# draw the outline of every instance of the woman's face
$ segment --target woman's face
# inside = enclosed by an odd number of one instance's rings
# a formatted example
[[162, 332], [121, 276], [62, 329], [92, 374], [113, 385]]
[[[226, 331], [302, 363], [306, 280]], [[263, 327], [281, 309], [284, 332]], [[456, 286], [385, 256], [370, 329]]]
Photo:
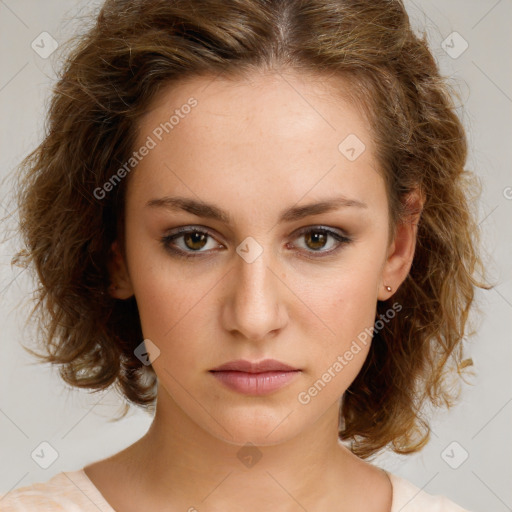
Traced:
[[[388, 246], [388, 204], [384, 181], [378, 172], [369, 126], [357, 108], [334, 94], [327, 79], [320, 82], [292, 73], [284, 75], [260, 75], [238, 81], [198, 77], [162, 91], [140, 123], [136, 148], [141, 160], [130, 175], [126, 199], [126, 258], [114, 273], [119, 299], [135, 294], [148, 350], [159, 381], [159, 407], [165, 407], [184, 422], [230, 443], [270, 445], [289, 439], [314, 426], [321, 418], [336, 422], [340, 398], [359, 372], [370, 348], [369, 330], [374, 324], [377, 301], [391, 298], [385, 284], [396, 290], [408, 272], [414, 251], [412, 231], [404, 228], [398, 243]], [[211, 370], [234, 360], [258, 362], [271, 358], [300, 371], [261, 373], [262, 368], [252, 368], [256, 373]]]

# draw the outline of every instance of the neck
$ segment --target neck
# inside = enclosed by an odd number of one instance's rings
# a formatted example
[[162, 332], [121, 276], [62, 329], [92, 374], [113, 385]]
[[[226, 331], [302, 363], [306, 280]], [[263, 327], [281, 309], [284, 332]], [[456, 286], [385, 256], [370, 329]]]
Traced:
[[340, 510], [339, 497], [347, 499], [357, 486], [355, 478], [366, 464], [354, 455], [338, 441], [338, 403], [334, 403], [317, 422], [294, 438], [272, 445], [233, 444], [214, 436], [197, 425], [178, 407], [169, 395], [159, 395], [154, 421], [145, 436], [125, 451], [124, 463], [131, 463], [133, 480], [143, 486], [145, 495], [155, 497], [155, 507], [174, 506], [193, 511], [194, 507], [228, 511], [246, 509], [249, 503], [252, 511], [272, 510], [285, 512], [293, 510], [314, 510], [336, 504], [336, 509]]

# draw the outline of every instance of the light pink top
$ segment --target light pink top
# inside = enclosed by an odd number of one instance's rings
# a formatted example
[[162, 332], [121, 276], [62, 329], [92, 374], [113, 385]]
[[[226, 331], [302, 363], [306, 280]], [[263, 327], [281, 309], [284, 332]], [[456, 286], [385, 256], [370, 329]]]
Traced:
[[[115, 512], [83, 470], [81, 470], [58, 473], [46, 482], [17, 488], [0, 496], [0, 512]], [[393, 496], [391, 512], [469, 512], [454, 503], [444, 496], [431, 495], [421, 490], [410, 482], [388, 472], [393, 488]]]

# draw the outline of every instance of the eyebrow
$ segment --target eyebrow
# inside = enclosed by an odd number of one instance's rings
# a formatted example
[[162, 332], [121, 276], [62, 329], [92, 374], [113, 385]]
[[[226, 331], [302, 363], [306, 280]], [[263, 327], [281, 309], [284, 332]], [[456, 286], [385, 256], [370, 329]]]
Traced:
[[[229, 225], [233, 222], [230, 214], [213, 204], [185, 197], [174, 197], [166, 196], [161, 198], [151, 199], [146, 203], [146, 207], [155, 208], [164, 208], [173, 211], [177, 211], [182, 210], [203, 218], [210, 218], [224, 223]], [[302, 219], [309, 216], [316, 215], [333, 211], [347, 207], [354, 207], [364, 209], [368, 208], [367, 204], [358, 200], [352, 199], [343, 196], [339, 196], [330, 199], [302, 206], [296, 206], [283, 210], [280, 214], [278, 223], [291, 222]]]

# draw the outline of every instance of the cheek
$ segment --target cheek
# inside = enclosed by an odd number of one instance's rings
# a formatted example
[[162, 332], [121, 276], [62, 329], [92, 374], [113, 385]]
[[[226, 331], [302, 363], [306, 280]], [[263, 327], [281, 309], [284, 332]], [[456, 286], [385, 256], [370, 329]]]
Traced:
[[217, 274], [213, 273], [198, 275], [198, 271], [186, 272], [180, 269], [160, 247], [155, 247], [154, 240], [149, 240], [145, 243], [134, 244], [129, 248], [128, 259], [132, 284], [136, 299], [144, 338], [152, 341], [159, 349], [160, 353], [154, 364], [155, 371], [159, 372], [163, 366], [174, 374], [185, 368], [200, 365], [208, 366], [207, 356], [209, 352], [204, 350], [205, 330], [208, 331], [213, 313], [210, 302], [215, 293], [215, 286], [219, 279]]
[[169, 264], [169, 260], [164, 251], [155, 240], [149, 238], [134, 227], [130, 233], [128, 227], [127, 232], [129, 242], [127, 246], [127, 258], [130, 278], [137, 303], [143, 333], [145, 338], [164, 341], [167, 333], [172, 332], [173, 326], [186, 315], [188, 303], [192, 300], [190, 290]]
[[326, 386], [330, 390], [323, 394], [325, 400], [333, 399], [332, 396], [343, 393], [355, 378], [363, 365], [370, 348], [377, 304], [377, 289], [379, 277], [379, 264], [374, 254], [371, 258], [360, 254], [356, 261], [333, 273], [336, 277], [324, 282], [311, 293], [305, 302], [314, 313], [315, 319], [310, 316], [304, 320], [303, 328], [309, 333], [309, 337], [316, 340], [308, 349], [310, 356], [312, 384], [320, 379], [320, 386], [326, 382], [333, 382]]
[[360, 257], [358, 263], [353, 265], [348, 264], [337, 270], [330, 273], [329, 278], [321, 281], [315, 281], [315, 286], [311, 288], [304, 301], [315, 315], [323, 323], [324, 327], [328, 327], [331, 335], [330, 339], [336, 339], [335, 344], [341, 339], [345, 341], [355, 336], [366, 327], [372, 326], [374, 321], [377, 302], [377, 291], [379, 279], [378, 268], [378, 262], [366, 261]]
[[328, 299], [318, 305], [318, 315], [329, 328], [323, 330], [323, 334], [314, 336], [315, 343], [309, 343], [308, 350], [309, 371], [305, 383], [297, 397], [300, 404], [306, 405], [319, 413], [342, 396], [358, 375], [368, 355], [372, 340], [372, 328], [374, 324], [376, 303], [373, 291], [359, 286], [352, 287], [345, 281], [345, 288], [332, 291]]
[[139, 282], [134, 286], [142, 328], [145, 337], [152, 338], [159, 341], [162, 345], [168, 344], [171, 339], [175, 339], [179, 331], [189, 327], [189, 338], [194, 330], [194, 326], [198, 326], [194, 319], [202, 309], [202, 301], [209, 288], [203, 283], [193, 285], [188, 281], [172, 276], [164, 276], [158, 273], [148, 272], [140, 275]]
[[[188, 369], [210, 367], [208, 357], [211, 357], [211, 350], [205, 350], [205, 330], [208, 331], [204, 300], [208, 287], [204, 286], [197, 286], [194, 293], [186, 293], [184, 287], [189, 285], [183, 279], [169, 278], [163, 279], [159, 275], [150, 274], [137, 290], [137, 303], [144, 339], [150, 339], [158, 348], [157, 356], [152, 358], [153, 367], [158, 377], [168, 391], [173, 395], [181, 393], [179, 383], [186, 382], [189, 378]], [[186, 400], [186, 396], [182, 395], [182, 400]], [[207, 337], [206, 342], [211, 343]]]

